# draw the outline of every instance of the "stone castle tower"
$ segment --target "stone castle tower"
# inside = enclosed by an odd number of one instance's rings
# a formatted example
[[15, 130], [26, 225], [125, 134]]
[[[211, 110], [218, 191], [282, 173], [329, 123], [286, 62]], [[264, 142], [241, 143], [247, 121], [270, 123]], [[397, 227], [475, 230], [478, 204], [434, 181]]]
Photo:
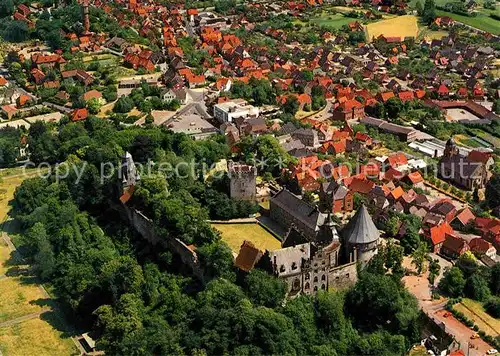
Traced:
[[353, 217], [345, 227], [341, 233], [343, 238], [343, 242], [346, 254], [346, 256], [354, 255], [362, 265], [366, 265], [378, 252], [378, 246], [380, 234], [366, 208], [363, 204], [358, 210]]
[[230, 197], [234, 199], [244, 200], [248, 200], [253, 201], [256, 197], [256, 180], [257, 172], [256, 167], [248, 165], [232, 162], [234, 161], [228, 161], [228, 173], [230, 180]]

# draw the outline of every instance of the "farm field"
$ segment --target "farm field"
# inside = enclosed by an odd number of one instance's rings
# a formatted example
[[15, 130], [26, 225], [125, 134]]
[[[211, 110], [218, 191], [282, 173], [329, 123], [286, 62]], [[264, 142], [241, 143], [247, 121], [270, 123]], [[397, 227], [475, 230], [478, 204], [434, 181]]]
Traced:
[[63, 356], [78, 355], [76, 348], [70, 338], [63, 336], [62, 332], [57, 330], [41, 319], [32, 319], [19, 324], [9, 326], [9, 327], [0, 328], [0, 350], [4, 356]]
[[490, 17], [487, 13], [483, 12], [478, 12], [477, 16], [473, 17], [465, 16], [452, 13], [440, 10], [436, 10], [436, 14], [439, 16], [449, 16], [455, 20], [476, 28], [498, 35], [500, 34], [500, 21], [494, 19]]
[[400, 38], [409, 37], [417, 37], [419, 32], [417, 21], [416, 17], [412, 15], [407, 15], [385, 20], [384, 20], [369, 24], [365, 26], [367, 39], [369, 41], [382, 35], [389, 37], [402, 37]]
[[500, 320], [494, 318], [485, 312], [481, 304], [473, 300], [466, 298], [464, 298], [461, 303], [456, 304], [454, 307], [457, 310], [465, 314], [469, 319], [474, 320], [474, 323], [478, 325], [480, 329], [484, 331], [485, 333], [494, 337], [500, 335]]
[[273, 250], [281, 248], [281, 242], [261, 226], [255, 223], [250, 223], [248, 224], [212, 224], [212, 227], [221, 232], [222, 240], [227, 243], [233, 252], [238, 253], [242, 244], [246, 240], [251, 241], [255, 246], [261, 250]]

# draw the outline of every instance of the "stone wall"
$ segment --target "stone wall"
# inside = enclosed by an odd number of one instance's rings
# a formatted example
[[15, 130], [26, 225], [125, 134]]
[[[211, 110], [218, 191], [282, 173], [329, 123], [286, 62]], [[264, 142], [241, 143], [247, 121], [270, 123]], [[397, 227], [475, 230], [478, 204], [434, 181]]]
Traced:
[[357, 262], [351, 262], [351, 263], [343, 265], [333, 268], [328, 271], [328, 286], [330, 290], [332, 288], [337, 289], [344, 289], [350, 287], [356, 283], [358, 279], [357, 268]]
[[121, 204], [110, 202], [112, 208], [120, 212], [121, 216], [145, 239], [153, 245], [159, 244], [165, 247], [173, 253], [180, 257], [182, 263], [191, 269], [193, 273], [201, 282], [205, 281], [204, 271], [196, 253], [180, 240], [176, 238], [162, 238], [157, 235], [153, 221], [138, 210]]

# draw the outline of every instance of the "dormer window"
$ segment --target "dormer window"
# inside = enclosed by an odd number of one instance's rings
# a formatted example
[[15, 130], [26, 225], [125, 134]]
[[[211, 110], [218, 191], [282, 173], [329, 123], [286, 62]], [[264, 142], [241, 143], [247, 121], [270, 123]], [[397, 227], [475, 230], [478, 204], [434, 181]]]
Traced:
[[294, 270], [297, 269], [297, 263], [295, 262], [293, 262], [291, 267], [293, 271]]

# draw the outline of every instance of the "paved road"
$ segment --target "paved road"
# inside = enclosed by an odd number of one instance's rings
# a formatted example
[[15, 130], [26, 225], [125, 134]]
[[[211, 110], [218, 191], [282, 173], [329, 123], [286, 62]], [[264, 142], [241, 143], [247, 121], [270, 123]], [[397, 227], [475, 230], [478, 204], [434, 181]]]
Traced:
[[73, 109], [63, 106], [48, 102], [43, 102], [42, 104], [46, 106], [64, 113], [70, 113], [72, 110]]

